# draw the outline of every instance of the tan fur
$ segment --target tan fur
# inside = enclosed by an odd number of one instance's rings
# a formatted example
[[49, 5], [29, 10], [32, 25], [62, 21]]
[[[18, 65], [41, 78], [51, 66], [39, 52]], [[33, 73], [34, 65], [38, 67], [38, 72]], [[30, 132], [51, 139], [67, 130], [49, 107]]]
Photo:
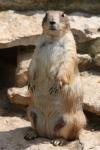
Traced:
[[[78, 138], [80, 130], [85, 126], [86, 120], [82, 108], [83, 93], [82, 88], [80, 77], [78, 69], [77, 62], [76, 48], [75, 41], [71, 32], [69, 23], [68, 18], [63, 12], [57, 11], [48, 11], [43, 21], [43, 34], [40, 36], [40, 40], [38, 45], [33, 56], [32, 61], [29, 68], [29, 87], [31, 90], [33, 102], [28, 110], [28, 115], [30, 120], [32, 124], [33, 129], [36, 130], [37, 134], [44, 137], [54, 138], [61, 137], [68, 140]], [[35, 127], [32, 116], [30, 115], [32, 111], [36, 114], [37, 118], [36, 117]], [[51, 26], [50, 22], [53, 22]]]

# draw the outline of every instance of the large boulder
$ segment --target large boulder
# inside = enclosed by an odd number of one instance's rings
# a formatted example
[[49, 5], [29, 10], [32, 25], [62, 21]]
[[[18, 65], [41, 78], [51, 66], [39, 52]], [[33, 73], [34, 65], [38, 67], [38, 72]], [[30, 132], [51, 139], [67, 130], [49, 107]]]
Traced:
[[12, 103], [24, 106], [28, 106], [31, 102], [31, 99], [30, 94], [28, 90], [28, 88], [26, 85], [25, 87], [19, 88], [16, 87], [10, 88], [7, 90], [7, 94], [10, 101]]
[[95, 72], [91, 73], [84, 72], [80, 75], [82, 75], [83, 86], [84, 92], [84, 97], [83, 106], [84, 110], [89, 111], [93, 113], [95, 113], [99, 115], [100, 115], [100, 73]]
[[22, 12], [18, 12], [11, 10], [7, 11], [4, 11], [0, 12], [0, 44], [0, 48], [4, 48], [16, 46], [23, 45], [27, 46], [31, 45], [35, 45], [36, 34], [37, 35], [38, 35], [42, 33], [42, 29], [41, 25], [44, 14], [44, 12], [42, 11], [34, 11]]

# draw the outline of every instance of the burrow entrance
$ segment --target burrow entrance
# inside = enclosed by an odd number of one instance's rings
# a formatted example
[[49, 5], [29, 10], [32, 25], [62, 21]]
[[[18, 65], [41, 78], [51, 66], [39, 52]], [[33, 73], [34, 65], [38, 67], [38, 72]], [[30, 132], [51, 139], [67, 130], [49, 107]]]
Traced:
[[7, 89], [11, 87], [15, 87], [16, 85], [16, 71], [18, 60], [17, 58], [19, 53], [21, 52], [25, 53], [23, 52], [27, 52], [30, 51], [30, 47], [32, 48], [33, 46], [16, 46], [16, 47], [1, 49], [0, 50], [0, 109], [6, 107], [7, 107], [7, 106], [9, 102], [7, 95]]
[[0, 52], [0, 89], [7, 87], [13, 86], [15, 81], [15, 74], [17, 63], [17, 55], [18, 47], [14, 47], [12, 48], [1, 49]]

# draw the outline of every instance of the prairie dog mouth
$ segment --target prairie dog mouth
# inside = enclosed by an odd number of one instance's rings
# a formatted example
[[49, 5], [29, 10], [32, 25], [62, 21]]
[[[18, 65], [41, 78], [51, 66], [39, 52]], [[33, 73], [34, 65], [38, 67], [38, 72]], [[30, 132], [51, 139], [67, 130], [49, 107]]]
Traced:
[[57, 31], [57, 28], [55, 26], [51, 26], [50, 25], [49, 30], [56, 31]]

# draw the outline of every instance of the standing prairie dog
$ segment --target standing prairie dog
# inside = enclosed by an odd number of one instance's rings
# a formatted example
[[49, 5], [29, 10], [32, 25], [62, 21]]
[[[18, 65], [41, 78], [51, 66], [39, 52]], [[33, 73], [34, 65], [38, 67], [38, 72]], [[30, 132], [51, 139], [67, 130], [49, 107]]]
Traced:
[[40, 37], [37, 47], [32, 58], [31, 64], [30, 64], [28, 73], [29, 77], [29, 88], [31, 91], [31, 95], [34, 100], [28, 109], [28, 116], [33, 128], [33, 130], [29, 132], [25, 135], [25, 139], [32, 139], [38, 136], [45, 137], [52, 139], [52, 143], [55, 145], [64, 145], [66, 140], [73, 140], [78, 138], [80, 130], [85, 126], [86, 122], [85, 116], [82, 109], [83, 92], [82, 89], [80, 77], [78, 69], [77, 58], [76, 48], [75, 41], [71, 32], [69, 23], [68, 18], [62, 11], [48, 11], [45, 16], [42, 23], [43, 29], [43, 33]]

